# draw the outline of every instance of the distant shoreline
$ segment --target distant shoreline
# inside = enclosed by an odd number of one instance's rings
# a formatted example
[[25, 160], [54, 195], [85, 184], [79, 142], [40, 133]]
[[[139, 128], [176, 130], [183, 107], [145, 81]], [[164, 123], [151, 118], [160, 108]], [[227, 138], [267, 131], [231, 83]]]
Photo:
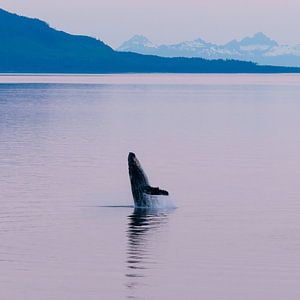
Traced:
[[93, 73], [89, 72], [0, 72], [0, 76], [37, 76], [35, 75], [44, 76], [56, 76], [63, 75], [80, 76], [84, 75], [88, 76], [103, 75], [148, 75], [146, 74], [153, 75], [164, 75], [162, 74], [169, 75], [181, 75], [179, 74], [186, 75], [201, 75], [201, 74], [205, 75], [216, 74], [231, 75], [262, 74], [300, 74], [300, 67], [292, 67], [270, 66], [265, 67], [278, 68], [285, 68], [283, 69], [290, 68], [294, 70], [276, 71], [262, 71], [256, 72], [252, 71], [226, 72], [172, 72], [103, 72], [99, 73], [97, 72]]

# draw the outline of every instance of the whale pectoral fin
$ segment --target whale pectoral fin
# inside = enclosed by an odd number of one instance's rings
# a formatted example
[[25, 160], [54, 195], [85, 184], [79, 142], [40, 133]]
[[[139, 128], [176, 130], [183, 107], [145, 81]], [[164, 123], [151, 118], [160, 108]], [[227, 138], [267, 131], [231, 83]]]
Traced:
[[151, 195], [163, 195], [167, 196], [169, 195], [168, 191], [162, 190], [158, 188], [160, 187], [156, 187], [146, 186], [144, 189], [144, 193]]

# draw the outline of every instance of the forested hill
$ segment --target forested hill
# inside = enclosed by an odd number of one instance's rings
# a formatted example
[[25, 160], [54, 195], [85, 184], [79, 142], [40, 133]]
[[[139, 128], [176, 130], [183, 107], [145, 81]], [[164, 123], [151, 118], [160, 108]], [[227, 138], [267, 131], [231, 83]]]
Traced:
[[162, 72], [183, 73], [274, 73], [283, 72], [287, 73], [300, 72], [300, 68], [292, 68], [265, 66], [259, 66], [253, 63], [233, 60], [207, 60], [199, 58], [166, 58], [155, 56], [143, 55], [127, 52], [117, 52], [101, 41], [87, 36], [73, 35], [53, 29], [46, 23], [42, 21], [17, 15], [0, 9], [0, 72], [4, 73], [8, 72], [15, 73], [92, 73], [153, 72], [164, 73]]

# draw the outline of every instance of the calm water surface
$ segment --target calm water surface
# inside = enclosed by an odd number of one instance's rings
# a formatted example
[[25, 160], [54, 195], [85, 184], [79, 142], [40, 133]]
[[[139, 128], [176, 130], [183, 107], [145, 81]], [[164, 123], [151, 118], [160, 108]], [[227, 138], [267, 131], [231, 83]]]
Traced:
[[[300, 300], [300, 87], [300, 75], [118, 75], [94, 76], [1, 76], [0, 80], [0, 288], [2, 300], [163, 299], [246, 300]], [[171, 211], [133, 211], [127, 168], [127, 155], [130, 150], [136, 152], [153, 184], [167, 189], [178, 208]]]

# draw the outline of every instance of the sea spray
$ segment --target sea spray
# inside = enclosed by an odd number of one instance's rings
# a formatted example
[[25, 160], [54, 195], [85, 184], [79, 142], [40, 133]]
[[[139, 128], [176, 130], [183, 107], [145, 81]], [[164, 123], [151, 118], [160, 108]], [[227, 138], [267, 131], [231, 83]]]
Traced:
[[172, 198], [170, 197], [163, 196], [159, 195], [146, 195], [148, 199], [147, 204], [150, 204], [146, 207], [139, 207], [135, 206], [138, 208], [147, 208], [157, 210], [168, 210], [177, 208]]

